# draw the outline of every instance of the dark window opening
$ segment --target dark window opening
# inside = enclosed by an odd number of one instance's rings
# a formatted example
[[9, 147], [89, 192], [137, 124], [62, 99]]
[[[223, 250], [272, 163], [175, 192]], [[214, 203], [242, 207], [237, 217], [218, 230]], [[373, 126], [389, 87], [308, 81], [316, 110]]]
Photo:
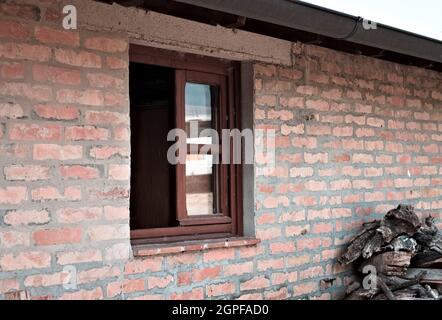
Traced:
[[131, 178], [130, 225], [133, 230], [139, 229], [169, 227], [177, 225], [175, 215], [174, 195], [176, 191], [174, 166], [170, 165], [167, 160], [167, 152], [169, 145], [166, 138], [168, 133], [174, 126], [175, 121], [174, 104], [174, 69], [136, 63], [130, 63], [130, 103], [131, 133], [131, 167], [133, 168]]
[[[242, 234], [242, 199], [241, 166], [214, 162], [215, 156], [222, 160], [222, 148], [221, 131], [225, 129], [240, 129], [238, 106], [239, 96], [238, 84], [239, 72], [238, 64], [234, 62], [132, 45], [130, 51], [130, 105], [131, 127], [131, 179], [130, 216], [131, 236], [134, 243], [141, 243], [234, 236]], [[185, 163], [170, 165], [167, 159], [167, 151], [174, 142], [167, 141], [168, 132], [175, 128], [183, 129], [187, 134], [185, 153]], [[213, 137], [199, 135], [206, 128], [218, 133], [220, 140], [215, 142]], [[212, 145], [211, 152], [202, 155], [199, 150]], [[196, 123], [198, 127], [195, 137], [191, 133]], [[217, 142], [221, 143], [218, 149], [213, 147]]]

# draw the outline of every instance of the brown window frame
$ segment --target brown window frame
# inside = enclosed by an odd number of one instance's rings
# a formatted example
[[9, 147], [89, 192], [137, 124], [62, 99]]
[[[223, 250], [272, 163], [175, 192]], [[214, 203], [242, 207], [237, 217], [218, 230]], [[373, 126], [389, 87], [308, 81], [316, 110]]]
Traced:
[[[241, 129], [239, 107], [240, 97], [239, 82], [240, 78], [239, 63], [221, 59], [131, 44], [129, 56], [131, 62], [167, 67], [175, 69], [175, 124], [177, 128], [185, 129], [184, 110], [184, 90], [186, 82], [191, 82], [218, 86], [220, 99], [219, 107], [220, 111], [216, 127], [220, 135], [221, 143], [221, 129]], [[216, 166], [221, 192], [220, 201], [222, 209], [220, 213], [216, 213], [212, 215], [196, 216], [188, 216], [186, 211], [185, 164], [177, 164], [175, 168], [176, 176], [176, 215], [179, 225], [175, 227], [156, 228], [131, 230], [131, 238], [133, 243], [154, 243], [242, 236], [243, 223], [242, 210], [242, 168], [240, 164], [220, 164]], [[190, 147], [186, 153], [190, 155]], [[230, 149], [233, 151], [232, 142]]]

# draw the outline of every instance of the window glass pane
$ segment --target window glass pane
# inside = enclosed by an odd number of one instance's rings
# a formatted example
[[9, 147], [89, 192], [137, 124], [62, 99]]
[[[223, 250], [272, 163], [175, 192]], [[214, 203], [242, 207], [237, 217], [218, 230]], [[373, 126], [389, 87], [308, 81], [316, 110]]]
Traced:
[[[213, 112], [212, 108], [213, 104], [213, 100], [212, 93], [214, 88], [209, 85], [192, 83], [186, 83], [185, 90], [185, 123], [187, 135], [188, 136], [187, 143], [192, 144], [212, 144], [212, 137], [199, 137], [202, 130], [212, 128], [213, 118]], [[192, 132], [191, 128], [196, 128]]]
[[214, 176], [213, 155], [187, 155], [186, 164], [186, 199], [187, 213], [189, 216], [202, 215], [206, 215], [216, 213], [214, 202]]

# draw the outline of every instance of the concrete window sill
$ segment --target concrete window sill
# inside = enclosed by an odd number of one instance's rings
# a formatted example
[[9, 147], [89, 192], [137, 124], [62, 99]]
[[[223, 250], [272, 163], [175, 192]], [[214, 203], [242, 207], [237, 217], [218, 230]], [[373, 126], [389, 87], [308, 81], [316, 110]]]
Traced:
[[140, 257], [160, 255], [196, 251], [201, 251], [209, 249], [238, 247], [247, 246], [252, 246], [261, 243], [259, 239], [247, 237], [236, 237], [234, 238], [228, 238], [204, 240], [187, 241], [176, 243], [158, 244], [138, 245], [134, 245], [133, 248], [134, 257]]

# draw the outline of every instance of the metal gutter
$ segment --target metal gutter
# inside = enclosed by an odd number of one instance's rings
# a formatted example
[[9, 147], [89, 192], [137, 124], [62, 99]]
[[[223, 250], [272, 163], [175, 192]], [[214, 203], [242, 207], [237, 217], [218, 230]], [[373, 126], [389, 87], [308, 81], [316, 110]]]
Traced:
[[381, 24], [377, 24], [377, 29], [364, 30], [362, 18], [354, 16], [295, 0], [174, 0], [177, 2], [227, 13], [293, 29], [305, 31], [338, 40], [343, 40], [361, 45], [378, 48], [384, 50], [422, 59], [437, 63], [442, 63], [442, 41], [426, 37]]

